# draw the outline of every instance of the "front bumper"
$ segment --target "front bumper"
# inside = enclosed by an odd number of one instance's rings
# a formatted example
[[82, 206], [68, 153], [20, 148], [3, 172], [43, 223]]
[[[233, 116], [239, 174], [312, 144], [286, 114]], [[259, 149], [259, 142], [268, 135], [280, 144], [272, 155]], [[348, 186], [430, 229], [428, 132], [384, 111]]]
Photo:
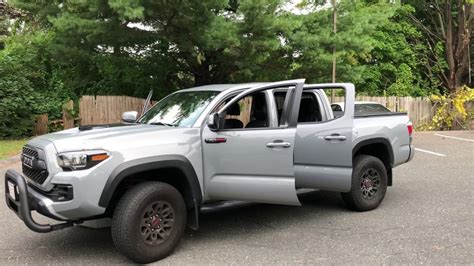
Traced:
[[[69, 227], [74, 226], [75, 221], [65, 221], [55, 215], [49, 210], [44, 201], [39, 198], [36, 194], [29, 191], [25, 178], [20, 174], [13, 170], [8, 170], [5, 174], [5, 192], [6, 202], [9, 208], [16, 213], [19, 218], [24, 222], [27, 227], [36, 232], [43, 233], [49, 232], [62, 229]], [[31, 211], [35, 210], [39, 213], [46, 216], [64, 222], [52, 225], [50, 224], [40, 224], [34, 221], [31, 215]]]

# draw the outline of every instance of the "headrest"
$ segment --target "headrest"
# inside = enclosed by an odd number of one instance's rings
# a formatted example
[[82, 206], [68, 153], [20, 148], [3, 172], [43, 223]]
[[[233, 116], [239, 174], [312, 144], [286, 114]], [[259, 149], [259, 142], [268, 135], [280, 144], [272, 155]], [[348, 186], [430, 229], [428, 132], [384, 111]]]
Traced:
[[224, 128], [228, 129], [233, 128], [243, 128], [243, 122], [237, 119], [229, 118], [231, 119], [226, 119], [224, 124]]
[[227, 110], [227, 115], [240, 115], [240, 107], [238, 103], [234, 103], [234, 104], [230, 106]]
[[253, 115], [255, 120], [266, 121], [267, 119], [266, 114], [267, 113], [262, 110], [255, 110]]
[[311, 98], [304, 98], [301, 100], [300, 107], [300, 112], [298, 113], [312, 113], [316, 111], [316, 107], [313, 99]]

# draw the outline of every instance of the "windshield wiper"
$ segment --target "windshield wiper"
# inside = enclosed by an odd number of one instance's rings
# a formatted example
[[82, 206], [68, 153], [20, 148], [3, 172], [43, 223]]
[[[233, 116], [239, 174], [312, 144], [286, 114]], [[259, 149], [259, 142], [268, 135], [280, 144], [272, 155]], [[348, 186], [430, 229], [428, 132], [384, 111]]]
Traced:
[[153, 123], [149, 123], [149, 125], [162, 125], [172, 127], [176, 127], [179, 125], [169, 124], [171, 123], [157, 122], [151, 122]]

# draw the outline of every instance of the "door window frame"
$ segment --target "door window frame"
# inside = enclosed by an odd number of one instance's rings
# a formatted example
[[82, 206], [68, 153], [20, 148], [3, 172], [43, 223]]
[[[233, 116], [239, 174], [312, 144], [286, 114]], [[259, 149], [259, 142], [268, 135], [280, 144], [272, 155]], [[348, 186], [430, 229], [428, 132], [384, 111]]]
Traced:
[[[323, 99], [320, 94], [320, 91], [315, 89], [305, 89], [304, 87], [301, 96], [300, 101], [301, 103], [301, 98], [303, 97], [303, 93], [311, 93], [314, 98], [320, 110], [321, 114], [321, 121], [305, 122], [300, 122], [296, 121], [297, 125], [304, 124], [312, 124], [321, 123], [329, 121], [334, 120], [334, 118], [331, 118], [323, 102], [327, 100], [326, 98]], [[277, 88], [279, 89], [274, 89], [272, 92], [273, 101], [276, 102], [274, 93], [279, 92], [287, 92], [287, 89], [283, 88]], [[297, 111], [299, 115], [299, 107]], [[278, 110], [275, 111], [278, 112]]]
[[[304, 85], [304, 79], [300, 79], [296, 80], [293, 80], [277, 82], [253, 87], [237, 93], [237, 95], [233, 94], [229, 95], [229, 97], [225, 97], [218, 102], [215, 106], [217, 107], [230, 98], [234, 97], [229, 101], [219, 110], [217, 112], [219, 116], [223, 115], [224, 111], [231, 106], [247, 96], [257, 92], [264, 92], [268, 110], [267, 111], [267, 115], [269, 119], [269, 127], [247, 128], [231, 128], [227, 129], [221, 128], [217, 132], [224, 131], [224, 132], [235, 131], [243, 131], [266, 130], [271, 130], [291, 128], [296, 128], [297, 124], [297, 119], [301, 95]], [[279, 122], [277, 116], [271, 114], [276, 114], [276, 105], [272, 96], [268, 95], [275, 89], [279, 89], [280, 88], [285, 89], [285, 86], [290, 94], [286, 96], [281, 119], [285, 124], [279, 126]], [[215, 110], [213, 108], [212, 114]]]
[[[336, 84], [333, 85], [335, 86], [330, 86], [333, 84], [331, 84], [326, 86], [320, 85], [310, 85], [304, 88], [303, 87], [303, 92], [308, 91], [310, 91], [316, 94], [316, 98], [318, 102], [320, 99], [322, 104], [322, 101], [326, 101], [328, 104], [326, 107], [324, 104], [320, 106], [320, 109], [324, 108], [324, 112], [326, 117], [326, 120], [322, 119], [321, 121], [307, 122], [300, 122], [297, 124], [301, 125], [322, 124], [338, 120], [344, 118], [346, 115], [345, 110], [342, 116], [336, 118], [333, 114], [332, 118], [331, 118], [328, 112], [330, 108], [332, 113], [331, 104], [327, 96], [326, 97], [324, 91], [326, 89], [342, 89], [345, 91], [344, 96], [344, 105], [348, 104], [347, 103], [347, 90], [348, 89], [343, 86]], [[322, 100], [321, 97], [325, 97]]]
[[[235, 131], [250, 130], [254, 130], [259, 129], [257, 130], [275, 129], [273, 128], [274, 122], [274, 116], [269, 113], [273, 111], [271, 109], [274, 107], [270, 106], [270, 101], [269, 96], [266, 90], [263, 90], [262, 93], [264, 93], [267, 106], [267, 118], [269, 123], [269, 127], [265, 127], [245, 128], [246, 127], [240, 128], [223, 128], [218, 130], [221, 131]], [[240, 91], [236, 93], [232, 93], [222, 98], [215, 106], [210, 113], [219, 112], [227, 105], [225, 102], [231, 99], [231, 100], [239, 96], [242, 91]], [[249, 93], [251, 94], [244, 96], [237, 101], [235, 102], [237, 103], [241, 100], [253, 93]], [[224, 103], [224, 106], [218, 110], [216, 109], [223, 104]]]

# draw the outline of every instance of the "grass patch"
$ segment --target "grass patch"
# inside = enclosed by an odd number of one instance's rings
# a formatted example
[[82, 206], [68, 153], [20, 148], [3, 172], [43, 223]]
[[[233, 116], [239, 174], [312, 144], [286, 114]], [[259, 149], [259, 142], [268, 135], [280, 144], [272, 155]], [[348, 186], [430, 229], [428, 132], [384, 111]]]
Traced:
[[25, 145], [28, 140], [29, 139], [21, 139], [19, 140], [0, 140], [0, 160], [5, 159], [9, 157], [20, 153], [21, 152], [21, 148]]

